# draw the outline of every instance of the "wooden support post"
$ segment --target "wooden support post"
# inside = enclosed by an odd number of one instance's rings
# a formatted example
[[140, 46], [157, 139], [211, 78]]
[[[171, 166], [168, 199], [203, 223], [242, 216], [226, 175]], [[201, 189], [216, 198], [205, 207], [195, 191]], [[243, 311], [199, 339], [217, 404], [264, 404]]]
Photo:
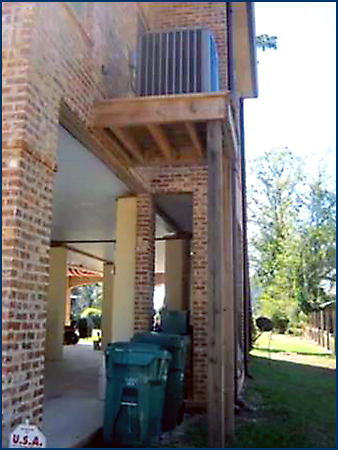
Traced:
[[325, 340], [324, 323], [324, 312], [322, 309], [320, 312], [320, 345], [324, 347], [325, 347]]
[[223, 154], [222, 121], [216, 121], [208, 123], [207, 136], [207, 145], [209, 176], [208, 202], [209, 266], [208, 334], [208, 406], [209, 448], [225, 448], [226, 437], [233, 435], [234, 421], [234, 333], [232, 263], [232, 217], [231, 194], [231, 165], [229, 159]]
[[314, 315], [312, 312], [308, 317], [309, 330], [310, 334], [310, 338], [314, 340], [314, 327], [315, 329], [314, 320]]
[[224, 317], [224, 332], [225, 362], [224, 360], [225, 380], [224, 392], [225, 402], [225, 429], [226, 437], [231, 437], [234, 432], [234, 403], [235, 399], [234, 392], [234, 381], [235, 373], [234, 369], [235, 345], [234, 335], [235, 331], [234, 318], [234, 306], [233, 275], [234, 271], [233, 262], [233, 233], [232, 235], [233, 228], [232, 203], [233, 197], [232, 192], [234, 188], [231, 181], [233, 171], [232, 152], [228, 148], [223, 163], [223, 169], [224, 183], [223, 187], [224, 193], [224, 217], [223, 224], [224, 234], [222, 250], [224, 255], [224, 273], [223, 284], [224, 294], [222, 297], [222, 305]]
[[319, 345], [320, 343], [320, 331], [319, 326], [320, 328], [319, 319], [319, 313], [320, 315], [319, 311], [316, 311], [315, 314], [316, 330], [316, 341]]
[[331, 350], [330, 345], [330, 311], [326, 311], [324, 312], [325, 316], [325, 325], [326, 343], [326, 347], [329, 351]]

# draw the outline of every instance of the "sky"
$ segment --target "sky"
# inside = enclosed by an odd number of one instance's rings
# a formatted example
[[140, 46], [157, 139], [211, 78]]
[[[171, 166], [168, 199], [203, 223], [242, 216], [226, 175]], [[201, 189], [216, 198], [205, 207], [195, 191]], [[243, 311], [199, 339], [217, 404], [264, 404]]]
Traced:
[[274, 148], [287, 147], [297, 155], [305, 157], [309, 165], [329, 149], [334, 150], [327, 156], [332, 162], [331, 167], [335, 172], [336, 122], [336, 2], [255, 2], [256, 28], [256, 35], [265, 34], [278, 36], [277, 50], [257, 50], [259, 98], [255, 99], [248, 99], [244, 101], [245, 124], [245, 148], [247, 160], [252, 159]]

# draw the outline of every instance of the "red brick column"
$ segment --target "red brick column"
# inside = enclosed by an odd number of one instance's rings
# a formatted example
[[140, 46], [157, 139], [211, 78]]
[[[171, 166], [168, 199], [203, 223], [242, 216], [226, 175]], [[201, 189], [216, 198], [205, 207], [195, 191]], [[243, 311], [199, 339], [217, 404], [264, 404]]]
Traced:
[[69, 109], [86, 125], [90, 122], [92, 104], [95, 98], [101, 99], [103, 95], [125, 94], [131, 90], [129, 71], [129, 53], [136, 43], [138, 2], [126, 3], [93, 4], [90, 15], [86, 18], [79, 17], [63, 2], [2, 2], [3, 70], [2, 160], [3, 168], [3, 235], [2, 239], [3, 285], [2, 303], [3, 309], [3, 360], [2, 364], [3, 390], [3, 446], [7, 444], [7, 433], [28, 415], [39, 425], [42, 415], [44, 376], [45, 305], [48, 279], [50, 234], [52, 219], [53, 183], [58, 135], [59, 110], [62, 99]]
[[2, 376], [3, 446], [8, 446], [8, 434], [15, 425], [24, 421], [27, 416], [38, 425], [41, 421], [42, 413], [44, 378], [44, 350], [46, 309], [45, 304], [48, 280], [49, 244], [52, 216], [52, 190], [55, 166], [56, 133], [57, 110], [52, 84], [46, 87], [43, 82], [32, 69], [31, 56], [33, 51], [32, 40], [36, 18], [35, 3], [3, 3], [3, 96], [2, 173], [3, 217], [2, 250], [3, 277], [2, 304]]
[[208, 243], [207, 238], [208, 234], [207, 217], [207, 173], [201, 175], [199, 188], [194, 191], [193, 198], [193, 227], [192, 250], [192, 314], [193, 336], [193, 399], [199, 401], [207, 401], [207, 387], [208, 371], [207, 362], [208, 350], [207, 346], [208, 338], [208, 332], [207, 328], [208, 322]]
[[153, 309], [154, 274], [155, 254], [155, 216], [152, 197], [150, 194], [141, 194], [138, 196], [137, 215], [137, 228], [135, 264], [136, 273], [135, 274], [135, 323], [134, 327], [135, 331], [145, 331], [150, 330], [152, 321]]
[[[193, 343], [193, 400], [200, 401], [206, 401], [207, 395], [207, 379], [208, 375], [207, 360], [207, 346], [208, 338], [207, 334], [208, 286], [208, 245], [207, 238], [208, 234], [207, 213], [208, 171], [206, 166], [198, 167], [182, 166], [180, 167], [163, 167], [143, 168], [142, 173], [150, 182], [150, 189], [152, 194], [171, 194], [188, 193], [192, 194], [193, 204], [193, 236], [191, 245], [192, 255], [191, 259], [192, 275], [192, 323], [194, 332]], [[143, 262], [140, 267], [145, 267]], [[146, 302], [146, 296], [142, 301]]]
[[[37, 161], [23, 149], [4, 147], [3, 152], [3, 225], [2, 256], [3, 272], [2, 309], [3, 330], [2, 341], [2, 406], [5, 436], [14, 425], [23, 422], [26, 414], [38, 424], [41, 419], [43, 398], [45, 321], [46, 314], [45, 303], [48, 279], [49, 239], [52, 211], [52, 194], [53, 170]], [[18, 166], [13, 168], [14, 163]]]

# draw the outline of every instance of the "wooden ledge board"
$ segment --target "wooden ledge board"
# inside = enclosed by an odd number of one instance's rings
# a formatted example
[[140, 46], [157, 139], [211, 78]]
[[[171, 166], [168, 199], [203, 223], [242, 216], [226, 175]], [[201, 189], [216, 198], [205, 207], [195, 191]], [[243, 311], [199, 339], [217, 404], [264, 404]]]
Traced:
[[226, 91], [219, 92], [172, 95], [139, 97], [119, 98], [103, 101], [95, 103], [93, 109], [93, 117], [92, 126], [100, 128], [115, 126], [126, 126], [154, 124], [160, 124], [180, 122], [187, 122], [219, 120], [225, 119], [228, 113], [227, 106], [230, 102], [230, 93]]

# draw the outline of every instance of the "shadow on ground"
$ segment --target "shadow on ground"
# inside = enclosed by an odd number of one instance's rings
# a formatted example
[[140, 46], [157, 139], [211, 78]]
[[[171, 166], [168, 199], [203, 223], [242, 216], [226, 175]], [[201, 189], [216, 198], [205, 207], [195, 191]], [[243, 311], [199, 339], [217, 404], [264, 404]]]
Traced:
[[332, 357], [332, 353], [328, 352], [321, 352], [315, 353], [310, 351], [308, 352], [293, 351], [291, 352], [281, 349], [270, 349], [267, 347], [258, 347], [258, 346], [254, 349], [260, 351], [264, 351], [273, 353], [277, 353], [294, 354], [308, 356], [330, 357]]

